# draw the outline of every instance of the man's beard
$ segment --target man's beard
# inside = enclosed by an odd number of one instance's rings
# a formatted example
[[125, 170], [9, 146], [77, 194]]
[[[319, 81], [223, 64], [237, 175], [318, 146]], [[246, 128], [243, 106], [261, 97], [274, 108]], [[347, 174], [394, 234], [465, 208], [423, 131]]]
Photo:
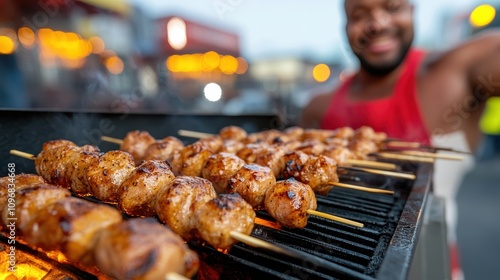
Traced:
[[369, 62], [362, 57], [362, 56], [355, 52], [354, 53], [359, 60], [361, 68], [370, 74], [376, 76], [384, 76], [390, 73], [395, 70], [398, 66], [402, 64], [407, 55], [412, 44], [412, 40], [410, 42], [403, 45], [402, 46], [397, 56], [393, 61], [379, 65], [369, 63]]

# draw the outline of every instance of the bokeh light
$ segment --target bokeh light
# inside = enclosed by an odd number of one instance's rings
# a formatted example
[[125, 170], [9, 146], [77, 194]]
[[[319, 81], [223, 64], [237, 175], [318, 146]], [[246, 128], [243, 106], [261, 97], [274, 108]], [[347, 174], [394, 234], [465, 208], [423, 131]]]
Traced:
[[496, 14], [496, 11], [494, 7], [490, 5], [484, 4], [480, 5], [473, 10], [470, 15], [469, 20], [472, 26], [477, 27], [484, 27], [491, 23], [494, 19]]
[[208, 83], [204, 88], [204, 95], [206, 99], [212, 102], [215, 102], [221, 99], [222, 95], [222, 90], [220, 86], [218, 84], [214, 83]]
[[317, 64], [313, 69], [313, 78], [318, 82], [325, 82], [330, 76], [330, 68], [325, 64]]

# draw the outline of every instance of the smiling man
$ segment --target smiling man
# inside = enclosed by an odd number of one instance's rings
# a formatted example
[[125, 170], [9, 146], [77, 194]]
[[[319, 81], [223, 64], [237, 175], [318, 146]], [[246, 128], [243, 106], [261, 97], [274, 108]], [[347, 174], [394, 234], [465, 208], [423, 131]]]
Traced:
[[[412, 46], [414, 34], [413, 14], [414, 8], [408, 0], [345, 0], [346, 32], [349, 43], [361, 66], [358, 71], [343, 81], [336, 89], [315, 96], [302, 112], [301, 126], [308, 128], [334, 129], [345, 126], [356, 128], [366, 125], [377, 131], [385, 132], [391, 137], [430, 144], [432, 137], [452, 134], [446, 138], [456, 140], [459, 133], [463, 133], [471, 150], [475, 150], [482, 139], [479, 123], [486, 102], [491, 96], [500, 96], [500, 32], [491, 32], [482, 34], [446, 51], [428, 53]], [[455, 196], [461, 177], [470, 164], [470, 160], [460, 165], [437, 162], [434, 182], [435, 194], [446, 198], [446, 211], [453, 279], [459, 279], [460, 272], [455, 242], [456, 215]]]
[[427, 53], [412, 46], [414, 34], [413, 13], [414, 8], [408, 0], [346, 0], [345, 5], [347, 38], [354, 53], [359, 60], [360, 68], [355, 74], [345, 80], [333, 91], [315, 96], [303, 110], [301, 126], [306, 127], [333, 129], [344, 126], [356, 128], [365, 125], [371, 126], [377, 131], [384, 131], [391, 137], [426, 143], [430, 143], [432, 135], [441, 135], [460, 130], [464, 132], [471, 149], [475, 149], [481, 140], [481, 133], [478, 125], [486, 100], [490, 97], [500, 95], [500, 33], [492, 32], [478, 36], [447, 51], [436, 53]]

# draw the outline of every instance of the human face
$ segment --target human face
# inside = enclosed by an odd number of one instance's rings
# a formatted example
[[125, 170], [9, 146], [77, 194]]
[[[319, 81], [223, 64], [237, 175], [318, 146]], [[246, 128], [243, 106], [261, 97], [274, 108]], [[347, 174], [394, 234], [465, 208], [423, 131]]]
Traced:
[[345, 9], [347, 21], [346, 26], [346, 32], [351, 47], [354, 53], [358, 58], [363, 69], [372, 74], [377, 75], [384, 75], [390, 73], [400, 65], [404, 59], [413, 41], [413, 6], [406, 0], [345, 0]]

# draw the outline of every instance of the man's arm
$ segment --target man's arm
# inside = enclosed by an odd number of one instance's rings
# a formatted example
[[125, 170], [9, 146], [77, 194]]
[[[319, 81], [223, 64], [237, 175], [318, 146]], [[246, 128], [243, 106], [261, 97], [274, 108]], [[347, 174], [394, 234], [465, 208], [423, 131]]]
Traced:
[[491, 31], [480, 36], [476, 39], [472, 41], [473, 45], [471, 46], [469, 51], [478, 53], [474, 56], [474, 60], [471, 60], [469, 65], [469, 79], [473, 90], [480, 90], [484, 97], [487, 98], [491, 96], [500, 96], [500, 30]]

